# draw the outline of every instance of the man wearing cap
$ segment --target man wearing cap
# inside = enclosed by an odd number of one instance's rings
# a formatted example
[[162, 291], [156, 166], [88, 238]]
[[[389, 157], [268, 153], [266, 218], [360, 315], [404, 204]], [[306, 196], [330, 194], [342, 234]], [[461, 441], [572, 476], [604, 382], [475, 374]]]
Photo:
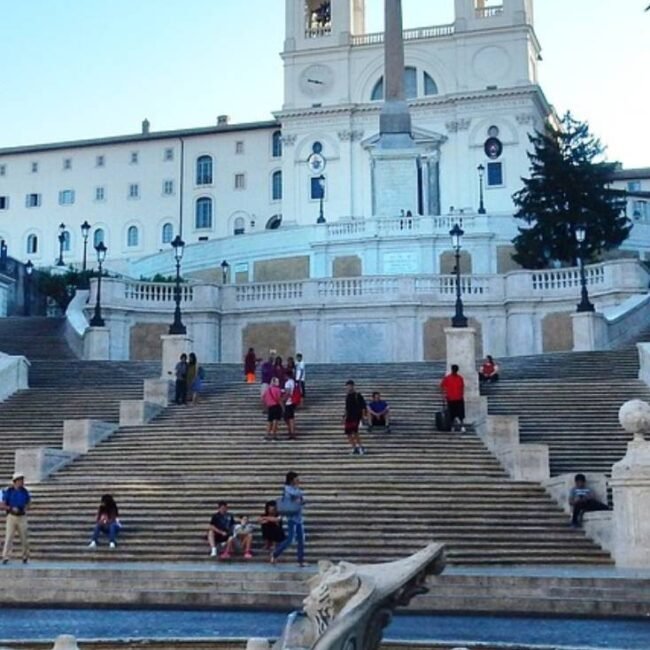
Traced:
[[23, 563], [27, 563], [29, 558], [29, 547], [27, 518], [26, 514], [31, 500], [30, 494], [24, 486], [24, 474], [16, 471], [12, 478], [12, 486], [4, 491], [3, 500], [3, 505], [6, 512], [6, 527], [5, 540], [2, 558], [2, 564], [8, 563], [13, 543], [13, 538], [16, 532], [20, 535], [22, 550]]

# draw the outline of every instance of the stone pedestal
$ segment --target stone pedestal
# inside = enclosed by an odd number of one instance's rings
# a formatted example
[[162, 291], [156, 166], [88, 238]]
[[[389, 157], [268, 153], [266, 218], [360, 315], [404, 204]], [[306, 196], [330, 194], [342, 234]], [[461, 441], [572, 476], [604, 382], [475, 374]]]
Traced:
[[84, 360], [110, 360], [110, 328], [106, 327], [90, 327], [84, 332], [83, 343], [83, 356]]
[[72, 461], [79, 454], [52, 448], [40, 447], [38, 448], [29, 448], [17, 449], [15, 452], [15, 471], [23, 473], [25, 477], [25, 482], [29, 484], [40, 483], [53, 473], [60, 469]]
[[86, 419], [77, 419], [73, 420], [64, 420], [63, 447], [64, 451], [79, 454], [84, 454], [103, 440], [112, 434], [117, 428], [116, 424], [98, 420]]
[[193, 341], [188, 335], [161, 335], [162, 345], [162, 355], [161, 378], [168, 379], [174, 376], [174, 369], [182, 353], [190, 354]]
[[72, 635], [61, 635], [56, 638], [54, 643], [53, 650], [79, 650], [77, 642], [76, 637]]
[[406, 148], [387, 149], [381, 148], [381, 143], [372, 150], [373, 207], [373, 214], [380, 217], [397, 217], [403, 212], [411, 211], [414, 216], [418, 213], [418, 164], [419, 154], [416, 147]]
[[153, 419], [162, 411], [162, 407], [158, 404], [151, 403], [143, 400], [120, 400], [120, 410], [119, 423], [120, 427], [127, 426], [136, 426], [145, 424]]
[[637, 347], [639, 358], [639, 364], [640, 368], [638, 377], [648, 385], [650, 386], [650, 343], [637, 343]]
[[144, 401], [156, 404], [163, 407], [167, 407], [173, 400], [174, 394], [174, 381], [168, 377], [157, 379], [144, 379]]
[[617, 568], [650, 568], [650, 507], [650, 442], [644, 440], [639, 437], [628, 444], [628, 449], [624, 458], [613, 466], [610, 484], [613, 488], [615, 537], [614, 544], [614, 555]]
[[573, 351], [589, 351], [606, 349], [608, 347], [607, 322], [603, 314], [596, 312], [575, 312], [571, 314], [572, 320], [574, 342], [573, 347]]
[[459, 373], [463, 376], [465, 383], [465, 402], [477, 400], [479, 396], [479, 388], [478, 373], [476, 365], [476, 330], [473, 328], [456, 328], [450, 327], [444, 329], [446, 340], [446, 350], [447, 372], [453, 363], [459, 366]]

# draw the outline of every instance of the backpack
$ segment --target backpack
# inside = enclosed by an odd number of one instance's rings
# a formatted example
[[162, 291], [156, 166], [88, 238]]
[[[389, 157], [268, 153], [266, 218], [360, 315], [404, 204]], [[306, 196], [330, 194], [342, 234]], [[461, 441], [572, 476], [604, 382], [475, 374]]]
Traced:
[[292, 405], [296, 406], [296, 407], [300, 405], [302, 400], [302, 393], [299, 386], [296, 381], [293, 391], [291, 395], [291, 401]]

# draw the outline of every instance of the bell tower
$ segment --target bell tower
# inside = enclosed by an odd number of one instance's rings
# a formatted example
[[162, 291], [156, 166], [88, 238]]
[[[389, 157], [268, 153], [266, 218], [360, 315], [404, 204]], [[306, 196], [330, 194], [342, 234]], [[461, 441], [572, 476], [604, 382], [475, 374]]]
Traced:
[[295, 51], [348, 44], [352, 35], [363, 34], [365, 29], [365, 0], [286, 0], [286, 32], [284, 48], [285, 53]]

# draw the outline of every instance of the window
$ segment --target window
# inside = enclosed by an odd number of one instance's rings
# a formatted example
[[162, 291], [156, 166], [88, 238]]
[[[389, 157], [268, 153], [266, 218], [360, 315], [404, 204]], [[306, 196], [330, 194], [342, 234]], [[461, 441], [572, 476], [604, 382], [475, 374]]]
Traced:
[[282, 220], [282, 214], [276, 214], [271, 217], [267, 222], [265, 228], [269, 230], [274, 230], [279, 228], [281, 224]]
[[[417, 69], [413, 67], [406, 67], [404, 70], [404, 79], [405, 95], [407, 99], [411, 99], [417, 97]], [[377, 82], [374, 87], [371, 94], [371, 101], [379, 101], [384, 99], [384, 77], [382, 76]]]
[[7, 210], [9, 207], [9, 197], [7, 196], [0, 196], [0, 210]]
[[62, 246], [62, 250], [65, 252], [69, 252], [71, 248], [71, 238], [70, 233], [69, 231], [65, 231], [62, 233], [63, 237]]
[[312, 200], [318, 200], [325, 197], [326, 191], [326, 182], [325, 177], [321, 181], [321, 177], [313, 177], [310, 179], [311, 183], [311, 187], [310, 196]]
[[72, 169], [72, 160], [69, 158], [65, 158], [63, 161], [63, 168], [64, 170], [68, 170]]
[[139, 185], [136, 183], [131, 183], [133, 184], [129, 184], [128, 193], [128, 198], [131, 199], [135, 199], [139, 198], [140, 194], [139, 193]]
[[104, 201], [105, 199], [105, 189], [103, 186], [99, 186], [95, 188], [95, 201]]
[[26, 250], [27, 254], [38, 254], [38, 237], [34, 234], [30, 234], [27, 239], [27, 245]]
[[633, 217], [637, 220], [641, 219], [644, 220], [649, 216], [648, 205], [647, 201], [639, 200], [633, 202]]
[[135, 151], [132, 151], [130, 155], [130, 163], [133, 164], [138, 164], [139, 160], [139, 152]]
[[244, 152], [244, 141], [236, 141], [235, 146], [235, 153], [238, 154], [243, 154]]
[[31, 172], [33, 173], [37, 173], [38, 171], [38, 166], [39, 168], [38, 162], [32, 162], [31, 165]]
[[127, 233], [127, 247], [137, 247], [139, 244], [139, 229], [133, 225], [128, 228]]
[[282, 171], [278, 170], [272, 174], [272, 200], [277, 201], [282, 199]]
[[426, 72], [424, 72], [424, 95], [426, 96], [437, 95], [439, 91], [437, 85], [432, 77]]
[[195, 226], [197, 229], [212, 228], [212, 199], [207, 197], [203, 197], [198, 199], [196, 203], [195, 222]]
[[208, 185], [213, 183], [213, 160], [211, 156], [207, 155], [203, 155], [197, 159], [196, 168], [196, 185]]
[[5, 176], [6, 174], [6, 166], [7, 165], [3, 164], [1, 165], [0, 166], [0, 176]]
[[173, 238], [173, 223], [165, 223], [162, 228], [162, 235], [161, 239], [163, 244], [168, 244], [172, 242]]
[[164, 155], [163, 157], [164, 161], [173, 161], [174, 159], [174, 149], [172, 148], [166, 148], [164, 151]]
[[234, 188], [237, 190], [241, 190], [245, 189], [245, 174], [243, 173], [236, 173], [234, 179]]
[[174, 193], [174, 181], [172, 180], [167, 180], [163, 181], [163, 194], [166, 195], [173, 195]]
[[641, 185], [640, 181], [636, 180], [638, 181], [629, 181], [627, 184], [627, 191], [630, 192], [637, 192], [641, 190]]
[[245, 221], [243, 217], [237, 217], [234, 222], [234, 235], [240, 235], [245, 234]]
[[272, 138], [272, 158], [280, 158], [282, 155], [282, 140], [281, 131], [278, 130], [273, 133]]
[[93, 238], [93, 245], [94, 247], [98, 246], [101, 242], [105, 242], [105, 234], [103, 229], [99, 228], [98, 228], [94, 231]]
[[105, 156], [103, 155], [99, 155], [97, 156], [96, 157], [96, 167], [104, 167], [105, 163]]
[[38, 193], [31, 193], [26, 195], [26, 207], [30, 208], [35, 207], [39, 207], [41, 204], [41, 195]]
[[490, 187], [497, 186], [501, 186], [504, 184], [503, 175], [503, 167], [501, 162], [487, 162], [487, 186]]
[[69, 205], [74, 204], [75, 200], [75, 194], [74, 190], [63, 190], [59, 192], [59, 205]]

